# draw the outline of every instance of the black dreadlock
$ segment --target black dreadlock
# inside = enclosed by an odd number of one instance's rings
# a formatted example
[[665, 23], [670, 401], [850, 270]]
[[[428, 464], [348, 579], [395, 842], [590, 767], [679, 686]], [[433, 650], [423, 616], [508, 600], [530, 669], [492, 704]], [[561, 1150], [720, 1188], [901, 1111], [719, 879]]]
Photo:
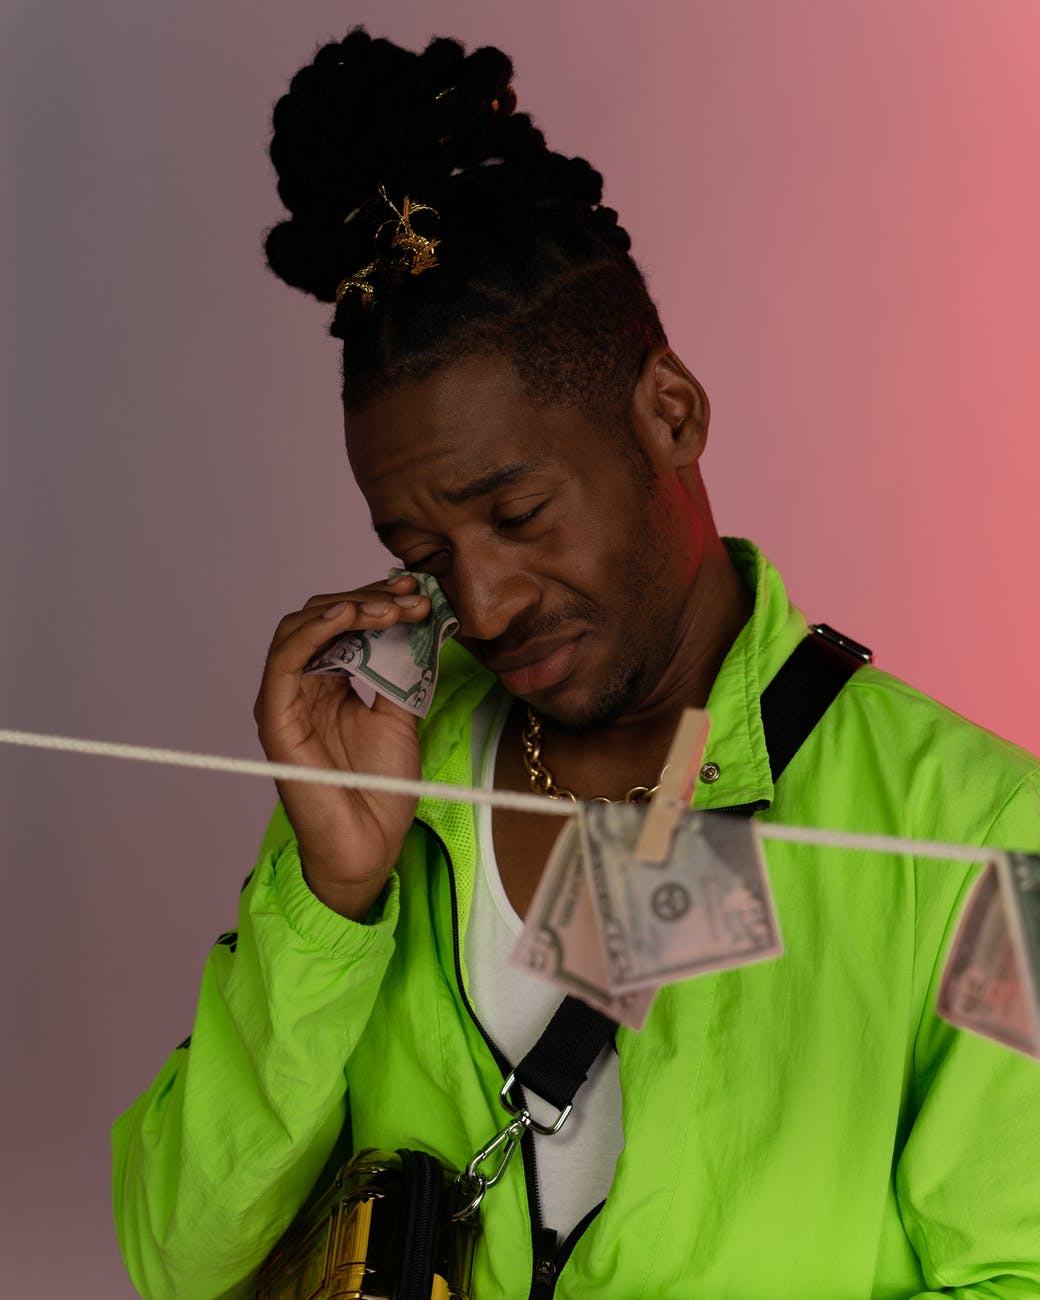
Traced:
[[439, 239], [436, 268], [410, 276], [383, 255], [372, 274], [373, 304], [353, 289], [341, 294], [330, 332], [343, 341], [343, 401], [349, 411], [378, 395], [469, 355], [495, 352], [509, 357], [536, 401], [576, 405], [616, 427], [626, 422], [633, 384], [646, 352], [666, 341], [659, 318], [615, 211], [601, 205], [602, 177], [585, 160], [553, 153], [527, 114], [517, 113], [510, 58], [491, 46], [469, 53], [455, 40], [435, 39], [418, 55], [356, 28], [341, 42], [324, 45], [275, 106], [271, 157], [279, 176], [278, 193], [292, 217], [271, 229], [265, 242], [269, 266], [285, 281], [331, 304], [342, 282], [374, 261], [377, 246], [385, 251], [396, 220], [379, 190], [400, 209], [406, 195], [439, 214], [417, 213], [415, 230]]

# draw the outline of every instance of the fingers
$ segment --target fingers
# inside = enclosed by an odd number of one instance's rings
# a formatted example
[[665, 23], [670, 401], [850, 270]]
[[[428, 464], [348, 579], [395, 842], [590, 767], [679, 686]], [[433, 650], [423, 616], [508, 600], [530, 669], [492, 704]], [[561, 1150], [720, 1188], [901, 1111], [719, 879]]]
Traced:
[[352, 598], [362, 598], [364, 593], [382, 594], [390, 596], [415, 594], [417, 586], [416, 579], [410, 575], [403, 575], [396, 578], [390, 578], [368, 584], [363, 588], [350, 592], [331, 593], [314, 595], [305, 602], [303, 609], [317, 605], [325, 605]]
[[340, 602], [341, 608], [338, 618], [324, 619], [322, 606], [317, 606], [288, 615], [281, 620], [268, 653], [258, 696], [254, 708], [254, 716], [261, 731], [262, 741], [265, 732], [278, 733], [282, 720], [295, 716], [299, 708], [303, 670], [317, 651], [332, 638], [351, 630], [354, 625], [368, 627], [372, 625], [371, 620], [359, 615], [359, 607], [353, 602]]
[[[312, 596], [302, 609], [286, 615], [279, 624], [271, 644], [271, 655], [280, 650], [291, 639], [296, 646], [312, 645], [311, 654], [324, 643], [351, 630], [361, 631], [388, 627], [398, 622], [419, 622], [430, 614], [430, 601], [414, 589], [414, 580], [409, 579], [413, 590], [388, 590], [376, 585], [351, 592]], [[300, 640], [295, 640], [303, 628], [311, 628]]]
[[286, 615], [278, 625], [268, 653], [264, 674], [254, 709], [254, 716], [259, 725], [263, 716], [269, 720], [291, 707], [299, 691], [304, 668], [322, 647], [348, 632], [388, 628], [399, 622], [414, 623], [426, 618], [430, 612], [430, 600], [417, 592], [415, 578], [405, 576], [342, 593], [329, 593], [312, 596], [302, 609]]

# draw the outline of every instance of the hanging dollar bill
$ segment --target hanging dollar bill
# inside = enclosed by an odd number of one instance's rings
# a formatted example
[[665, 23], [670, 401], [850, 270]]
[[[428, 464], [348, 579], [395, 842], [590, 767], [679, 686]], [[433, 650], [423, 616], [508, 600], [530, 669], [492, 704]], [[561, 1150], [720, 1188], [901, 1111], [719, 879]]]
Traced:
[[973, 888], [960, 922], [944, 970], [938, 998], [938, 1013], [951, 1023], [1040, 1059], [1040, 856], [1018, 853], [996, 853]]
[[525, 926], [510, 959], [514, 966], [540, 976], [616, 1020], [637, 1029], [641, 1027], [654, 996], [654, 989], [616, 996], [609, 991], [607, 968], [582, 858], [581, 838], [576, 819], [567, 820], [555, 843], [527, 913]]
[[578, 822], [582, 828], [585, 868], [607, 969], [607, 988], [616, 995], [779, 956], [784, 952], [756, 825], [748, 819], [686, 810], [677, 816], [669, 856], [661, 863], [644, 863], [634, 853], [646, 811], [631, 804], [592, 803]]
[[511, 958], [513, 964], [540, 975], [625, 1024], [640, 1028], [659, 985], [781, 955], [783, 949], [755, 824], [742, 819], [690, 812], [680, 814], [667, 861], [651, 864], [633, 857], [646, 810], [630, 804], [595, 803], [583, 806], [559, 836], [532, 901], [522, 933]]
[[[437, 681], [439, 653], [444, 641], [454, 634], [460, 625], [435, 578], [427, 574], [413, 573], [419, 593], [429, 598], [432, 608], [428, 618], [417, 623], [398, 623], [388, 628], [349, 632], [318, 653], [305, 668], [305, 673], [346, 673], [368, 682], [375, 691], [423, 719], [428, 713]], [[389, 576], [401, 576], [409, 571], [392, 568]]]

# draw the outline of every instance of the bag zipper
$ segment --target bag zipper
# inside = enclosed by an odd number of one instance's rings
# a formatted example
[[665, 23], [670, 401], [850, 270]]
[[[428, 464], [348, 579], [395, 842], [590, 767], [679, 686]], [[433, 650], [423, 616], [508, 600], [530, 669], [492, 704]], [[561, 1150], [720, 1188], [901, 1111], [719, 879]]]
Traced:
[[[441, 836], [426, 822], [416, 817], [415, 821], [426, 829], [439, 846], [448, 870], [452, 914], [453, 952], [456, 981], [460, 997], [467, 1012], [488, 1047], [504, 1081], [513, 1070], [512, 1065], [478, 1019], [465, 989], [461, 967], [458, 898], [451, 854]], [[524, 1171], [530, 1221], [533, 1265], [529, 1300], [537, 1300], [550, 1292], [539, 1291], [538, 1270], [546, 1262], [539, 1248], [546, 1232], [543, 1225], [533, 1137], [531, 1130], [526, 1130], [521, 1139], [520, 1148]], [[516, 1108], [527, 1108], [522, 1087], [515, 1082], [509, 1097]]]
[[433, 1251], [437, 1232], [442, 1176], [439, 1164], [426, 1153], [400, 1148], [397, 1153], [401, 1157], [405, 1215], [401, 1244], [402, 1259], [410, 1264], [407, 1276], [402, 1276], [394, 1291], [393, 1300], [429, 1300], [432, 1284], [434, 1262]]

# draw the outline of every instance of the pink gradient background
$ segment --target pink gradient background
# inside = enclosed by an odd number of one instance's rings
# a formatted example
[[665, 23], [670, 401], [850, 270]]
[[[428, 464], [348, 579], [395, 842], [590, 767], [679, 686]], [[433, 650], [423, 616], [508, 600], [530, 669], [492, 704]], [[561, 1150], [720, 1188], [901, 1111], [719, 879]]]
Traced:
[[[779, 564], [802, 607], [874, 646], [879, 663], [991, 729], [1038, 750], [1036, 546], [1040, 184], [1040, 9], [1034, 0], [821, 0], [490, 4], [467, 0], [420, 3], [137, 3], [127, 0], [5, 0], [0, 11], [0, 289], [4, 299], [0, 365], [1, 725], [254, 756], [251, 703], [273, 624], [310, 594], [362, 582], [385, 566], [341, 450], [336, 345], [324, 334], [328, 311], [279, 284], [262, 266], [261, 232], [281, 215], [265, 152], [271, 103], [319, 42], [357, 22], [416, 47], [434, 31], [501, 45], [515, 57], [518, 93], [558, 149], [586, 154], [606, 175], [606, 200], [621, 211], [675, 347], [707, 387], [714, 413], [705, 473], [722, 530], [754, 537]], [[4, 824], [1, 1294], [27, 1300], [130, 1297], [110, 1225], [107, 1128], [190, 1028], [201, 963], [218, 932], [229, 926], [273, 796], [266, 783], [5, 749], [0, 754]]]

